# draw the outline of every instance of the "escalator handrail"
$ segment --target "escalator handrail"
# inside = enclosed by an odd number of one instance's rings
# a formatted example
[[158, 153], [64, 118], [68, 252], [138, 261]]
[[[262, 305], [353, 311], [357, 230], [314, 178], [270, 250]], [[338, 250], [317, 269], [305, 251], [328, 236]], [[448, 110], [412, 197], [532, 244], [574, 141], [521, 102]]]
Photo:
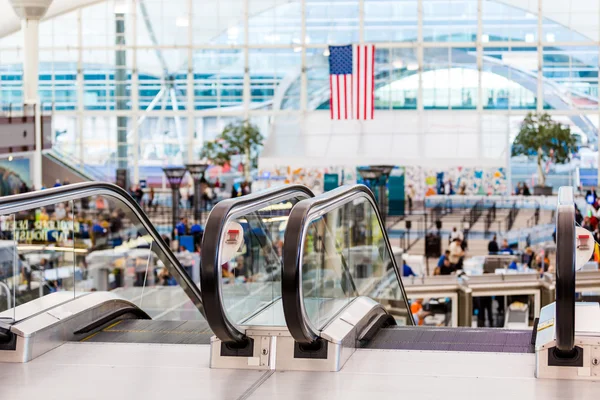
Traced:
[[[302, 287], [302, 263], [305, 234], [314, 217], [322, 216], [330, 211], [359, 198], [366, 198], [373, 208], [380, 225], [384, 241], [391, 258], [391, 262], [397, 278], [407, 311], [409, 308], [406, 295], [401, 279], [401, 273], [396, 263], [386, 229], [382, 222], [381, 215], [372, 191], [364, 185], [345, 185], [311, 199], [300, 201], [291, 211], [284, 237], [283, 252], [282, 299], [285, 320], [291, 335], [297, 342], [307, 345], [314, 344], [319, 337], [318, 330], [313, 326], [306, 314], [304, 303]], [[414, 324], [413, 320], [409, 317], [408, 324]]]
[[222, 260], [220, 260], [221, 246], [221, 238], [226, 225], [233, 213], [243, 212], [247, 209], [246, 213], [259, 210], [277, 200], [281, 201], [288, 200], [298, 196], [314, 197], [313, 192], [304, 185], [286, 185], [240, 197], [222, 200], [214, 206], [208, 218], [201, 246], [201, 275], [202, 298], [205, 309], [207, 321], [213, 332], [222, 342], [229, 344], [244, 344], [247, 340], [246, 335], [234, 323], [228, 319], [222, 295]]
[[89, 182], [77, 183], [36, 191], [20, 194], [0, 197], [0, 215], [5, 215], [84, 198], [94, 196], [108, 196], [119, 200], [133, 212], [147, 232], [153, 239], [152, 249], [158, 254], [162, 254], [169, 263], [164, 263], [186, 294], [192, 301], [197, 309], [204, 315], [204, 309], [200, 289], [187, 274], [177, 259], [162, 238], [138, 203], [132, 198], [130, 194], [120, 187], [110, 182]]
[[556, 222], [556, 309], [556, 341], [558, 350], [562, 352], [571, 352], [575, 344], [575, 303], [576, 281], [576, 239], [574, 194], [572, 187], [562, 187], [559, 189]]

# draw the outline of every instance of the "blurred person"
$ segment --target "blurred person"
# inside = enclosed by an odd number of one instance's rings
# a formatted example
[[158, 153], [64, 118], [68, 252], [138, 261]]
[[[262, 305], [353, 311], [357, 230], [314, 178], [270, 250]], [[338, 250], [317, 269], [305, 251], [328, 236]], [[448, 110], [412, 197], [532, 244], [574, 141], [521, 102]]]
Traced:
[[593, 229], [591, 224], [590, 219], [589, 217], [585, 216], [583, 220], [583, 222], [582, 227], [585, 229], [589, 231], [592, 231]]
[[497, 237], [495, 234], [492, 239], [488, 244], [488, 252], [490, 255], [498, 253], [499, 249], [499, 247], [497, 241]]
[[462, 232], [457, 229], [457, 227], [453, 227], [452, 231], [450, 235], [450, 242], [452, 242], [458, 239], [462, 241], [464, 237]]
[[192, 278], [193, 260], [192, 253], [184, 246], [179, 246], [179, 254], [177, 254], [177, 257], [181, 264], [184, 269], [190, 278]]
[[175, 229], [176, 229], [178, 235], [181, 236], [186, 235], [188, 230], [188, 221], [186, 217], [182, 217], [180, 220], [180, 222], [176, 225]]
[[412, 301], [410, 306], [411, 308], [411, 313], [416, 324], [420, 326], [424, 325], [424, 318], [428, 316], [432, 313], [424, 311], [423, 307], [423, 303], [424, 299], [420, 298], [413, 301]]
[[236, 282], [245, 282], [249, 280], [249, 272], [250, 272], [246, 266], [245, 262], [245, 258], [243, 256], [239, 256], [235, 258], [236, 264], [232, 271], [231, 271], [234, 277]]
[[60, 179], [56, 179], [55, 184], [54, 183], [53, 187], [58, 187], [62, 186], [61, 181], [60, 183]]
[[509, 253], [507, 254], [513, 255], [514, 253], [513, 249], [509, 246], [507, 239], [503, 239], [502, 246], [500, 250], [501, 253]]
[[70, 184], [70, 180], [69, 182], [68, 178], [65, 178], [63, 181], [63, 186], [68, 185]]
[[148, 209], [151, 209], [154, 203], [155, 196], [155, 192], [154, 187], [150, 187], [148, 198]]
[[462, 243], [461, 239], [457, 238], [450, 244], [449, 249], [450, 253], [449, 260], [451, 265], [454, 270], [462, 269], [463, 260], [465, 253], [462, 247]]
[[450, 275], [457, 270], [456, 269], [456, 268], [451, 264], [450, 259], [444, 259], [442, 267], [439, 268], [439, 275]]
[[38, 217], [39, 222], [40, 221], [45, 222], [49, 220], [49, 215], [45, 207], [41, 207], [40, 210]]
[[142, 204], [144, 193], [140, 185], [138, 184], [135, 189], [134, 192], [134, 197], [139, 205], [141, 206]]
[[535, 259], [535, 255], [531, 247], [527, 247], [524, 254], [523, 255], [523, 263], [527, 265], [528, 268], [532, 268]]
[[242, 195], [246, 195], [251, 193], [250, 185], [248, 182], [244, 181], [241, 188]]
[[407, 194], [407, 204], [408, 202], [409, 215], [413, 214], [412, 213], [413, 205], [413, 200], [415, 196], [415, 190], [412, 184], [409, 184]]
[[404, 277], [415, 276], [415, 277], [417, 276], [412, 269], [406, 262], [406, 260], [403, 260], [403, 269], [402, 276]]
[[438, 268], [442, 268], [444, 265], [445, 260], [449, 260], [450, 255], [450, 251], [448, 250], [446, 250], [440, 257], [438, 260], [437, 266]]
[[65, 218], [66, 218], [67, 212], [63, 203], [58, 203], [55, 209], [54, 215], [57, 220], [61, 220]]
[[22, 182], [19, 190], [19, 193], [25, 193], [29, 191], [29, 189], [26, 183], [24, 182]]
[[231, 198], [235, 198], [240, 196], [240, 194], [236, 187], [236, 184], [232, 184]]
[[179, 188], [180, 196], [180, 203], [181, 207], [185, 208], [188, 206], [189, 192], [187, 186], [183, 185]]
[[524, 181], [522, 188], [522, 195], [525, 196], [530, 196], [531, 194], [530, 190], [527, 184]]

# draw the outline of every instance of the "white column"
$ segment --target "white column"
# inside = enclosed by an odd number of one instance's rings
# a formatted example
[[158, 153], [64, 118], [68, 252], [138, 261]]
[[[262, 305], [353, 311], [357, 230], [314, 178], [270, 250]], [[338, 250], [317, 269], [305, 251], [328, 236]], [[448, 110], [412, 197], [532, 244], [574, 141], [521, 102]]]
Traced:
[[543, 94], [543, 75], [542, 71], [543, 65], [543, 48], [542, 44], [543, 30], [543, 14], [542, 16], [543, 9], [542, 4], [543, 0], [538, 0], [538, 39], [537, 43], [538, 59], [537, 89], [537, 106], [536, 108], [538, 112], [542, 112], [544, 107]]
[[84, 106], [84, 82], [83, 59], [83, 41], [82, 34], [83, 36], [82, 19], [82, 11], [80, 7], [77, 11], [78, 48], [77, 53], [77, 110], [77, 134], [79, 142], [78, 156], [79, 162], [79, 166], [83, 171], [84, 163], [84, 124], [83, 120]]
[[25, 19], [22, 22], [22, 26], [24, 41], [24, 54], [23, 77], [24, 95], [25, 103], [29, 104], [38, 103], [38, 98], [39, 61], [39, 39], [38, 35], [39, 29], [39, 20]]
[[249, 112], [251, 101], [251, 87], [249, 65], [249, 0], [244, 0], [243, 3], [244, 33], [244, 70], [243, 93], [243, 101], [244, 119], [249, 119]]
[[35, 147], [32, 165], [33, 186], [39, 190], [42, 186], [42, 143], [41, 120], [41, 111], [39, 105], [38, 89], [39, 71], [39, 20], [29, 19], [22, 19], [22, 26], [24, 41], [23, 87], [25, 104], [34, 106], [35, 116], [34, 122], [35, 126]]
[[188, 8], [188, 63], [187, 68], [188, 68], [186, 85], [187, 99], [187, 135], [188, 143], [187, 162], [192, 164], [198, 155], [194, 153], [195, 116], [194, 115], [195, 102], [194, 83], [194, 74], [193, 57], [194, 53], [193, 48], [193, 12], [194, 14], [193, 0], [188, 0], [187, 6]]
[[301, 0], [301, 33], [302, 37], [301, 41], [302, 45], [301, 63], [302, 63], [301, 69], [301, 73], [300, 102], [300, 110], [304, 118], [307, 107], [308, 96], [307, 89], [308, 82], [307, 81], [307, 68], [306, 45], [306, 0]]
[[418, 82], [417, 105], [417, 110], [422, 112], [423, 108], [423, 87], [422, 83], [423, 63], [423, 0], [418, 0], [417, 20], [417, 52], [418, 74]]
[[132, 0], [130, 6], [131, 13], [128, 20], [130, 21], [132, 34], [131, 37], [133, 49], [132, 52], [132, 67], [131, 88], [130, 92], [131, 98], [132, 117], [131, 118], [132, 124], [133, 172], [132, 182], [139, 185], [140, 179], [140, 171], [139, 167], [140, 151], [141, 146], [140, 141], [140, 123], [139, 88], [139, 73], [137, 53], [138, 53], [137, 42], [138, 35], [137, 18], [137, 10], [138, 5], [136, 0]]

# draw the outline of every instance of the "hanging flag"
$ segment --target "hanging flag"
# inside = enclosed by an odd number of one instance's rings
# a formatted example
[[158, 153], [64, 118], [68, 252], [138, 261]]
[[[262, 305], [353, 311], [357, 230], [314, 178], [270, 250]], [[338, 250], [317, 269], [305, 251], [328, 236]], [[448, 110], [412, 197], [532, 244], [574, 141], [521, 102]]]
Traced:
[[600, 262], [600, 249], [598, 243], [594, 242], [595, 244], [593, 258], [596, 263]]
[[347, 45], [345, 46], [329, 46], [330, 86], [331, 93], [330, 100], [330, 111], [331, 119], [337, 120], [344, 119], [351, 119], [368, 120], [374, 118], [374, 69], [375, 45]]

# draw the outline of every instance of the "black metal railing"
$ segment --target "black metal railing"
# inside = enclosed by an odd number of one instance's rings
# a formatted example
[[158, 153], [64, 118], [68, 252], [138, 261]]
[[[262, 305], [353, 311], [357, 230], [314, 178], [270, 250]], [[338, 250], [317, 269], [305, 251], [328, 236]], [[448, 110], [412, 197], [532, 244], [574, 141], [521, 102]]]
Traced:
[[463, 218], [463, 226], [465, 222], [469, 224], [469, 229], [471, 229], [477, 222], [483, 213], [483, 200], [478, 200], [469, 211]]
[[491, 227], [493, 223], [496, 219], [496, 205], [494, 202], [488, 209], [485, 219], [484, 230], [486, 235], [490, 233]]
[[513, 204], [509, 212], [505, 221], [506, 230], [507, 232], [511, 230], [513, 226], [517, 216], [519, 212], [519, 208], [517, 207], [516, 202], [513, 202]]

